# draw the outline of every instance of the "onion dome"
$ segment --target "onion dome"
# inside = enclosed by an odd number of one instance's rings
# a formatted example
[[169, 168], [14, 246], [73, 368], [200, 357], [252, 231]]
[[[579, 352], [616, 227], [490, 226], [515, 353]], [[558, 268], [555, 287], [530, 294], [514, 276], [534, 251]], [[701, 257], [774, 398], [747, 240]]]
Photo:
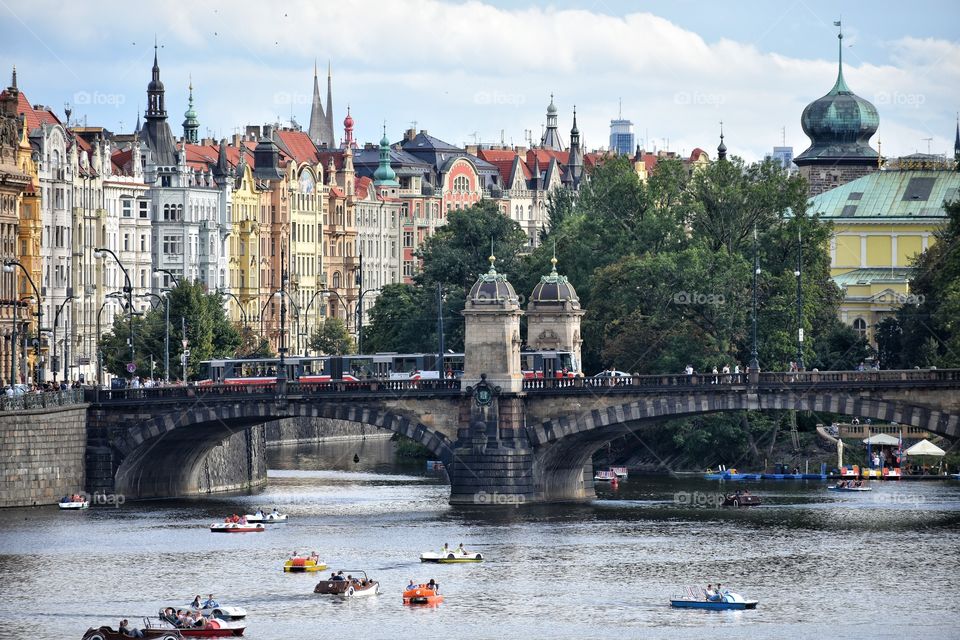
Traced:
[[390, 142], [387, 136], [385, 125], [384, 128], [384, 133], [380, 142], [379, 159], [379, 164], [373, 175], [375, 186], [399, 186], [396, 176], [396, 172], [392, 168], [390, 162]]
[[559, 275], [556, 269], [557, 259], [555, 256], [551, 259], [552, 269], [549, 275], [542, 276], [540, 281], [534, 288], [530, 296], [530, 304], [538, 306], [560, 306], [569, 304], [574, 308], [580, 308], [578, 295], [566, 276]]
[[554, 115], [558, 113], [557, 108], [554, 103], [554, 96], [555, 95], [551, 94], [551, 99], [550, 103], [547, 108], [548, 115]]
[[811, 146], [798, 156], [794, 162], [799, 166], [825, 161], [845, 163], [860, 161], [875, 165], [878, 155], [869, 145], [869, 140], [877, 131], [879, 124], [878, 112], [872, 103], [854, 94], [846, 84], [842, 71], [842, 32], [838, 36], [840, 47], [837, 79], [829, 93], [806, 106], [801, 117], [802, 130], [811, 140]]
[[474, 305], [495, 305], [518, 304], [518, 299], [514, 289], [507, 279], [506, 275], [497, 272], [494, 265], [496, 259], [493, 254], [489, 257], [490, 269], [480, 276], [469, 292], [468, 301]]

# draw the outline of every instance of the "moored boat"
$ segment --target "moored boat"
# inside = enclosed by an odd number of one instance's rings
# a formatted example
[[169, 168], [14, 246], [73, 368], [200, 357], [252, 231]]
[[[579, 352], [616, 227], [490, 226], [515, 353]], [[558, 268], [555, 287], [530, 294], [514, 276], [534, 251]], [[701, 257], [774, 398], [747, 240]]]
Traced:
[[435, 583], [429, 584], [411, 585], [403, 592], [403, 605], [419, 605], [434, 606], [439, 604], [444, 601], [444, 596], [439, 593], [439, 585]]
[[619, 478], [627, 479], [628, 475], [628, 471], [626, 467], [622, 466], [613, 466], [609, 469]]
[[614, 480], [617, 478], [617, 474], [612, 470], [601, 470], [595, 472], [594, 477], [594, 481], [600, 481], [609, 482]]
[[73, 494], [75, 495], [62, 497], [58, 502], [59, 509], [64, 510], [81, 510], [89, 508], [90, 501], [85, 495], [79, 494]]
[[[314, 593], [328, 595], [335, 595], [343, 597], [359, 597], [379, 595], [379, 583], [369, 578], [364, 570], [352, 571], [344, 577], [342, 570], [329, 579], [321, 581], [315, 586]], [[363, 578], [353, 578], [352, 573], [359, 573]]]
[[231, 533], [261, 532], [265, 530], [265, 526], [261, 523], [248, 523], [225, 522], [221, 523], [214, 523], [210, 525], [210, 532]]

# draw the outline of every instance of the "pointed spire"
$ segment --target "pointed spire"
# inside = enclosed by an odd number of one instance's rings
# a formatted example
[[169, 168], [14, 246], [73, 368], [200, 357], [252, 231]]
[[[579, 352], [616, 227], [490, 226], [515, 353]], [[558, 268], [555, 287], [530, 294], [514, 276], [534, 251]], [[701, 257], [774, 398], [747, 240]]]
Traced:
[[838, 27], [838, 74], [836, 82], [830, 93], [838, 93], [845, 92], [850, 93], [850, 90], [846, 84], [843, 75], [842, 52], [843, 43], [842, 45], [843, 35], [841, 21], [835, 21], [834, 26]]
[[556, 267], [558, 261], [556, 255], [556, 240], [554, 240], [553, 245], [553, 254], [551, 260], [551, 276], [557, 276], [558, 274]]
[[320, 97], [318, 76], [317, 69], [317, 64], [315, 59], [314, 70], [314, 78], [312, 104], [308, 129], [308, 135], [313, 142], [318, 145], [325, 143], [329, 144], [330, 141], [324, 139], [324, 124], [326, 119]]
[[16, 66], [14, 65], [13, 64], [12, 73], [11, 88], [16, 89], [17, 89], [17, 75]]
[[958, 114], [957, 119], [956, 133], [954, 151], [955, 155], [955, 159], [960, 163], [960, 114]]
[[335, 133], [333, 115], [332, 92], [332, 64], [328, 59], [327, 94], [325, 114], [326, 118], [324, 135], [325, 135], [328, 146], [333, 147], [335, 144]]
[[717, 148], [718, 157], [718, 161], [722, 161], [726, 160], [727, 151], [727, 147], [724, 141], [723, 126], [723, 122], [720, 120], [720, 143]]
[[488, 273], [491, 275], [496, 275], [497, 273], [495, 267], [496, 257], [494, 251], [494, 239], [492, 235], [491, 237], [490, 244], [491, 248], [490, 255], [487, 260], [490, 262], [490, 267]]

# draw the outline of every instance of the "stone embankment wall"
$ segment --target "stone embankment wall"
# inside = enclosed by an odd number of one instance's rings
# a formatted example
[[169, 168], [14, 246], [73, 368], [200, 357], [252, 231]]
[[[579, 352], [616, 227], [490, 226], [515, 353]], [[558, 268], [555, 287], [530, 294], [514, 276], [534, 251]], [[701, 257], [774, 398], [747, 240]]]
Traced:
[[195, 486], [199, 486], [199, 493], [204, 494], [221, 492], [250, 490], [266, 484], [267, 475], [265, 425], [258, 425], [235, 434], [213, 448], [200, 465]]
[[0, 412], [0, 507], [32, 506], [57, 503], [61, 496], [85, 490], [85, 454], [87, 442], [86, 419], [86, 405], [80, 405], [28, 410], [24, 409]]
[[347, 421], [324, 418], [311, 418], [303, 417], [271, 422], [265, 426], [267, 446], [337, 440], [347, 440], [382, 437], [389, 438], [391, 433], [371, 425], [365, 425]]

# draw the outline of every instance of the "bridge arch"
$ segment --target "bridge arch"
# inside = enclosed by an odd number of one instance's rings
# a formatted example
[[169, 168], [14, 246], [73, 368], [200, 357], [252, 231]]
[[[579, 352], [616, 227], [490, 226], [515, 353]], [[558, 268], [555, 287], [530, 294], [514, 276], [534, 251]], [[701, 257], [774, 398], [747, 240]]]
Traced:
[[861, 417], [919, 427], [931, 432], [954, 438], [958, 435], [958, 414], [950, 414], [899, 398], [867, 397], [861, 395], [830, 393], [748, 393], [736, 391], [708, 391], [638, 399], [627, 401], [626, 394], [584, 398], [584, 405], [592, 405], [570, 415], [559, 415], [527, 426], [527, 435], [536, 454], [534, 460], [537, 495], [546, 501], [589, 498], [589, 479], [584, 478], [584, 469], [596, 451], [606, 443], [659, 421], [707, 414], [748, 410], [791, 410], [820, 412]]
[[238, 402], [214, 404], [199, 404], [184, 410], [176, 410], [149, 416], [128, 424], [110, 443], [120, 461], [115, 474], [114, 491], [130, 498], [168, 497], [196, 494], [199, 490], [199, 480], [207, 454], [227, 438], [239, 432], [249, 433], [252, 426], [284, 419], [300, 417], [327, 418], [371, 426], [408, 437], [422, 445], [441, 461], [448, 462], [452, 459], [452, 444], [445, 434], [424, 424], [412, 413], [398, 407], [391, 408], [378, 404], [292, 401], [282, 408], [263, 402]]

